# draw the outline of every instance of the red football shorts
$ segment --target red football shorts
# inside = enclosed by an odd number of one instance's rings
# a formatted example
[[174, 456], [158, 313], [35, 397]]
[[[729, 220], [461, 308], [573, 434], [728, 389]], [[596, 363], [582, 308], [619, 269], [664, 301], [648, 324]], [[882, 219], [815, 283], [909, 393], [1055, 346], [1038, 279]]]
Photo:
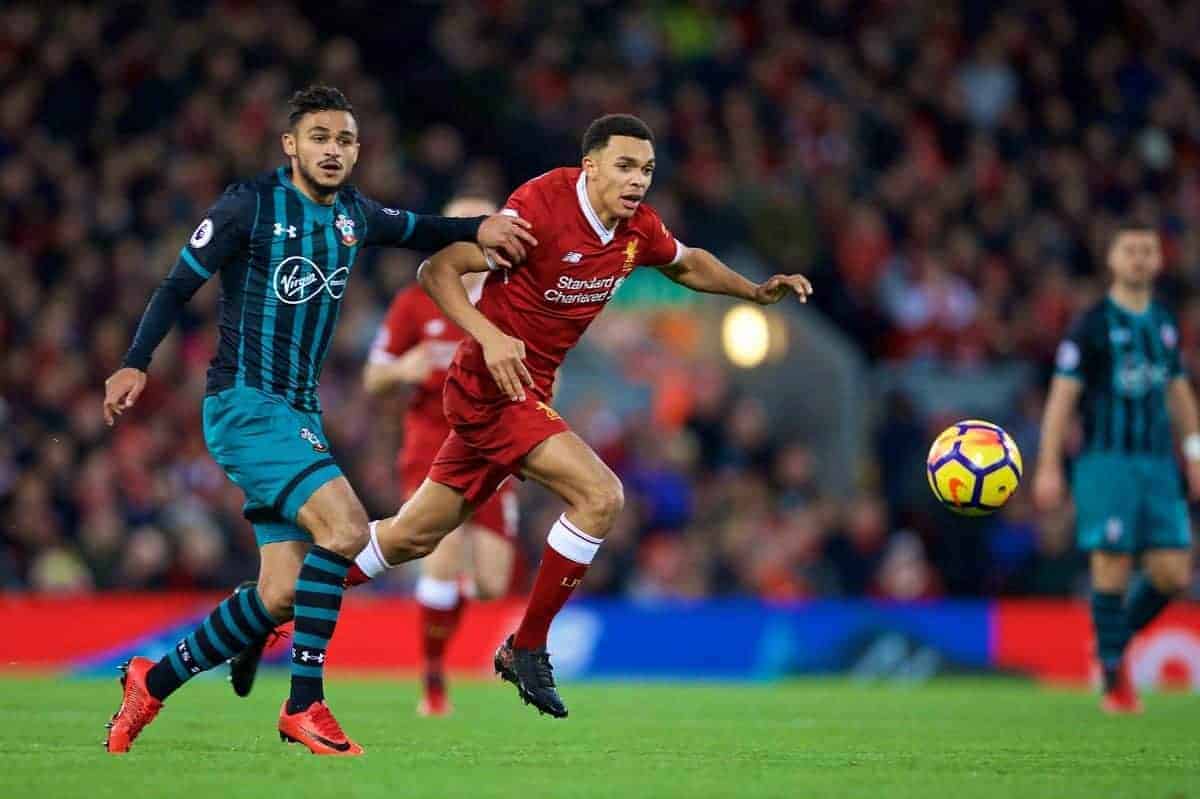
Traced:
[[[401, 481], [401, 495], [407, 499], [413, 495], [430, 472], [432, 461], [449, 433], [448, 425], [432, 425], [427, 424], [410, 424], [406, 426], [404, 446], [397, 465]], [[518, 501], [515, 489], [510, 481], [499, 486], [493, 495], [474, 511], [470, 523], [481, 527], [488, 532], [509, 540], [516, 539], [518, 522]]]
[[552, 436], [570, 429], [560, 415], [532, 391], [527, 390], [525, 402], [513, 402], [502, 396], [493, 397], [491, 393], [471, 391], [460, 382], [460, 375], [468, 382], [491, 380], [490, 376], [467, 375], [452, 367], [445, 384], [443, 398], [446, 417], [453, 430], [437, 452], [428, 478], [462, 492], [467, 500], [477, 506], [489, 499], [504, 480], [511, 475], [518, 476], [521, 460], [536, 446]]

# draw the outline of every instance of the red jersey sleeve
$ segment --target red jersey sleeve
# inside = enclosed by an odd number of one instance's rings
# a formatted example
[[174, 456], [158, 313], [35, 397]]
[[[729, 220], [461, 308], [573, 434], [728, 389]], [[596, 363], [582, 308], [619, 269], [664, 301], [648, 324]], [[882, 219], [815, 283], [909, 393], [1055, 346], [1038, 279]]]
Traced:
[[547, 225], [551, 222], [544, 184], [552, 173], [546, 173], [528, 181], [517, 188], [509, 197], [500, 212], [521, 217], [533, 225], [535, 238], [538, 236], [537, 228], [539, 224]]
[[421, 341], [421, 319], [413, 299], [413, 292], [421, 290], [416, 287], [410, 287], [397, 293], [389, 307], [372, 344], [368, 360], [373, 363], [386, 363], [406, 353]]
[[648, 241], [648, 247], [639, 260], [641, 265], [659, 267], [673, 264], [681, 258], [685, 248], [670, 232], [657, 213], [652, 208], [645, 206], [647, 212], [643, 230]]

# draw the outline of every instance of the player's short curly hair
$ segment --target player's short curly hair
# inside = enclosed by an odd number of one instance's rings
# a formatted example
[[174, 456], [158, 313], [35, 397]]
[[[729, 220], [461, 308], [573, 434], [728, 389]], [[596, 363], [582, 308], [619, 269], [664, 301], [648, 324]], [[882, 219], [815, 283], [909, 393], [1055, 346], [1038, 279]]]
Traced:
[[611, 136], [626, 136], [648, 141], [653, 144], [654, 138], [650, 127], [638, 117], [627, 114], [610, 114], [598, 118], [589, 125], [582, 138], [582, 152], [585, 156], [595, 150], [605, 148]]
[[301, 118], [307, 114], [329, 110], [344, 111], [354, 114], [354, 108], [343, 93], [337, 88], [325, 85], [315, 84], [295, 92], [289, 101], [290, 112], [288, 119], [289, 127], [295, 128]]

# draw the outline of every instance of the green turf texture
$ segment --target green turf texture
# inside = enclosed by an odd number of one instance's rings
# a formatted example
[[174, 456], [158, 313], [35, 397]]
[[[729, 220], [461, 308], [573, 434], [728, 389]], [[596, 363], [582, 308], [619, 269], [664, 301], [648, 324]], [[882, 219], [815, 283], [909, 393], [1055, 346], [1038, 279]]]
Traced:
[[368, 751], [362, 759], [318, 758], [279, 742], [274, 723], [287, 684], [281, 676], [263, 677], [249, 699], [239, 699], [218, 679], [199, 680], [178, 692], [126, 756], [111, 756], [102, 751], [103, 725], [120, 701], [116, 680], [0, 679], [0, 796], [38, 799], [178, 797], [185, 799], [267, 798], [528, 797], [699, 799], [703, 797], [1002, 797], [1009, 799], [1089, 797], [1200, 797], [1200, 697], [1179, 694], [1148, 696], [1143, 717], [1106, 718], [1090, 693], [1044, 690], [1027, 682], [999, 679], [948, 679], [920, 686], [862, 685], [833, 679], [774, 684], [568, 683], [561, 687], [572, 717], [553, 721], [520, 704], [512, 687], [496, 682], [455, 683], [452, 688], [456, 711], [450, 719], [419, 719], [413, 714], [417, 691], [410, 681], [332, 679], [329, 700], [344, 726]]

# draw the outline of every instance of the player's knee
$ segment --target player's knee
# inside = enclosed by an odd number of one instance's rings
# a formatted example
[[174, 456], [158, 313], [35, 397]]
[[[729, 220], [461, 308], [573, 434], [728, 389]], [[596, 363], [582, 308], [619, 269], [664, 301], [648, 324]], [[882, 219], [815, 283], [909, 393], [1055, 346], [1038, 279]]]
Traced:
[[485, 601], [501, 598], [505, 595], [509, 579], [509, 575], [489, 574], [480, 573], [475, 575], [474, 581], [475, 585], [475, 595], [478, 600]]
[[347, 523], [332, 526], [325, 536], [326, 540], [321, 546], [351, 560], [360, 553], [369, 541], [369, 533], [367, 523]]
[[1186, 568], [1174, 567], [1160, 570], [1158, 574], [1153, 575], [1152, 581], [1156, 590], [1167, 596], [1174, 596], [1185, 591], [1190, 586], [1190, 563]]
[[585, 511], [599, 526], [592, 534], [598, 536], [603, 536], [616, 520], [624, 506], [624, 496], [622, 483], [616, 476], [611, 473], [588, 492], [585, 502]]
[[295, 579], [293, 578], [290, 582], [285, 580], [260, 580], [258, 586], [258, 593], [266, 609], [276, 622], [286, 622], [293, 617], [295, 594]]

